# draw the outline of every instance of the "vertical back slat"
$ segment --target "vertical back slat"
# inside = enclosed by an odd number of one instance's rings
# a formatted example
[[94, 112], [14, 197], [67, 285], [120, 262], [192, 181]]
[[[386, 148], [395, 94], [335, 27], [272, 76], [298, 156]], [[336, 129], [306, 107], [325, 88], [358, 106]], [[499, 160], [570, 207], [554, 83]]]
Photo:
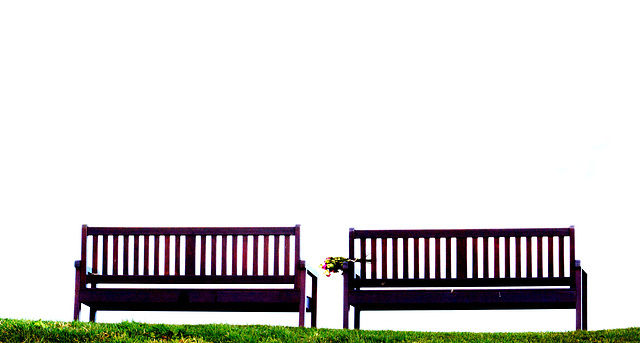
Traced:
[[522, 237], [515, 237], [515, 242], [516, 246], [515, 247], [516, 251], [515, 255], [516, 271], [516, 278], [521, 278], [522, 276], [522, 262], [523, 264], [522, 257], [522, 251], [521, 249]]
[[160, 248], [159, 250], [160, 242], [160, 236], [155, 234], [154, 239], [154, 257], [153, 264], [154, 266], [153, 271], [153, 275], [161, 275], [160, 269], [160, 265], [159, 261], [160, 257]]
[[238, 242], [239, 236], [235, 235], [232, 236], [232, 271], [231, 275], [238, 275]]
[[565, 277], [565, 261], [564, 236], [559, 236], [559, 277]]
[[542, 240], [543, 242], [542, 236], [538, 236], [537, 239], [537, 277], [541, 278], [542, 276], [543, 278], [543, 257]]
[[441, 238], [435, 238], [435, 277], [436, 279], [440, 279], [442, 278], [441, 271]]
[[[467, 264], [468, 260], [467, 251], [467, 239], [459, 237], [460, 238], [456, 238], [456, 246], [457, 254], [456, 269], [457, 279], [467, 279]], [[470, 257], [473, 259], [473, 256]]]
[[388, 277], [387, 267], [388, 261], [388, 253], [387, 248], [388, 242], [386, 238], [383, 238], [382, 241], [382, 279], [387, 279]]
[[228, 239], [229, 235], [224, 235], [220, 238], [222, 239], [221, 244], [221, 275], [229, 275], [228, 273], [227, 250]]
[[392, 274], [394, 279], [398, 279], [399, 261], [399, 253], [400, 255], [399, 249], [398, 238], [393, 238], [392, 241]]
[[92, 263], [91, 272], [93, 273], [97, 273], [98, 263], [98, 237], [97, 235], [93, 235], [91, 236], [92, 242]]
[[217, 235], [212, 235], [211, 238], [211, 275], [219, 275], [217, 272], [217, 257], [218, 253], [217, 244]]
[[504, 240], [505, 246], [505, 277], [507, 278], [511, 278], [511, 256], [510, 245], [511, 237], [507, 236], [506, 236]]
[[532, 248], [533, 237], [529, 236], [527, 239], [526, 243], [527, 247], [527, 251], [526, 255], [527, 261], [526, 266], [527, 264], [527, 278], [532, 278], [533, 274], [532, 271], [533, 267], [532, 260], [533, 256], [532, 254], [533, 246]]
[[181, 270], [181, 244], [182, 236], [176, 234], [175, 239], [175, 260], [174, 275], [182, 275]]
[[186, 243], [185, 246], [185, 275], [191, 276], [195, 275], [196, 265], [195, 267], [196, 245], [196, 235], [187, 235], [185, 238]]
[[452, 252], [451, 241], [451, 237], [446, 237], [445, 244], [445, 258], [446, 262], [445, 271], [445, 278], [452, 278]]
[[366, 239], [362, 238], [360, 240], [360, 261], [361, 276], [364, 280], [368, 278], [367, 271], [367, 264], [365, 260], [366, 258]]
[[164, 275], [166, 276], [170, 275], [170, 235], [165, 235], [164, 238], [165, 238], [164, 255]]
[[248, 260], [247, 262], [248, 256], [248, 236], [243, 234], [242, 239], [242, 249], [241, 247], [242, 252], [241, 257], [242, 255], [242, 275], [248, 275]]
[[258, 268], [258, 264], [259, 258], [258, 260], [259, 246], [259, 237], [258, 235], [254, 235], [252, 236], [253, 244], [253, 275], [259, 275]]
[[431, 279], [430, 268], [431, 261], [430, 256], [430, 237], [425, 237], [424, 242], [424, 271], [425, 279]]
[[200, 236], [201, 241], [200, 248], [200, 275], [202, 276], [206, 275], [206, 244], [207, 236], [205, 235], [201, 235], [203, 236]]
[[140, 275], [139, 271], [140, 259], [140, 252], [139, 245], [140, 247], [139, 240], [139, 235], [134, 235], [134, 250], [133, 255], [134, 271], [134, 275]]
[[482, 243], [483, 241], [483, 278], [488, 278], [489, 276], [489, 253], [488, 255], [489, 248], [488, 243], [489, 239], [488, 237], [484, 237]]
[[149, 235], [144, 235], [144, 268], [143, 275], [149, 275], [149, 266], [150, 256], [149, 252], [150, 248], [149, 239]]
[[377, 251], [377, 239], [373, 238], [372, 240], [371, 238], [371, 278], [373, 279], [377, 279], [377, 258], [378, 260]]
[[274, 257], [273, 261], [274, 267], [274, 275], [280, 275], [280, 240], [281, 236], [279, 235], [275, 235], [274, 238]]
[[493, 237], [494, 247], [494, 278], [499, 278], [501, 277], [500, 272], [500, 247], [499, 243], [500, 239], [499, 237]]
[[131, 275], [129, 267], [130, 254], [129, 251], [129, 235], [124, 235], [123, 242], [123, 275]]
[[296, 236], [285, 235], [284, 238], [284, 244], [285, 242], [284, 250], [285, 258], [284, 263], [284, 267], [285, 269], [283, 274], [286, 275], [291, 275], [291, 257], [290, 259], [291, 251], [291, 239]]
[[555, 256], [554, 249], [554, 241], [553, 236], [549, 236], [547, 237], [548, 243], [548, 257], [549, 271], [549, 275], [547, 275], [551, 278], [555, 276], [555, 271], [554, 254]]
[[112, 256], [113, 262], [113, 270], [112, 275], [121, 275], [119, 272], [119, 237], [118, 235], [114, 235], [113, 242], [113, 258]]
[[413, 258], [414, 268], [414, 279], [419, 279], [420, 267], [419, 246], [419, 239], [420, 238], [417, 237], [413, 238], [413, 248], [414, 254]]
[[265, 234], [264, 238], [264, 242], [263, 261], [263, 275], [269, 275], [269, 248], [270, 242], [269, 244], [270, 236]]
[[478, 240], [477, 236], [472, 238], [473, 244], [472, 264], [473, 276], [472, 276], [474, 279], [479, 277], [479, 253]]
[[108, 244], [109, 236], [107, 235], [103, 235], [103, 245], [102, 243], [103, 248], [102, 269], [100, 273], [102, 275], [108, 275]]
[[402, 242], [403, 262], [403, 278], [408, 280], [409, 276], [409, 268], [408, 270], [409, 264], [409, 253], [408, 255], [409, 249], [408, 238], [403, 238]]

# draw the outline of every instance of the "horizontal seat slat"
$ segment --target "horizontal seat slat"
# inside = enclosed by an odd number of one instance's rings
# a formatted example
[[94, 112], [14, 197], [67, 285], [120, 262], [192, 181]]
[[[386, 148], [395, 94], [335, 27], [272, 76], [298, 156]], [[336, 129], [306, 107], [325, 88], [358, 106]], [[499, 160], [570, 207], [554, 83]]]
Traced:
[[552, 286], [557, 287], [567, 286], [568, 287], [572, 286], [573, 279], [569, 277], [564, 277], [560, 278], [489, 278], [467, 279], [424, 279], [356, 279], [352, 281], [354, 287], [402, 287], [415, 288], [422, 287], [426, 288], [433, 287], [513, 287], [519, 286], [532, 287], [544, 286], [548, 287]]

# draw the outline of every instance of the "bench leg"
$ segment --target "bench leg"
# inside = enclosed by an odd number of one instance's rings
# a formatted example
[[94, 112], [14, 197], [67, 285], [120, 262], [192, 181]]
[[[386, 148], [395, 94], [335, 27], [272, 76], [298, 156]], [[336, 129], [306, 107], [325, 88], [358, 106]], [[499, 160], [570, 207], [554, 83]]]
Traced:
[[576, 330], [587, 330], [587, 273], [579, 267], [576, 270], [576, 288], [577, 292], [576, 309]]
[[361, 310], [357, 308], [354, 307], [354, 329], [360, 329], [360, 318]]
[[96, 320], [96, 314], [97, 310], [93, 308], [90, 308], [90, 312], [89, 321], [91, 322], [95, 322]]

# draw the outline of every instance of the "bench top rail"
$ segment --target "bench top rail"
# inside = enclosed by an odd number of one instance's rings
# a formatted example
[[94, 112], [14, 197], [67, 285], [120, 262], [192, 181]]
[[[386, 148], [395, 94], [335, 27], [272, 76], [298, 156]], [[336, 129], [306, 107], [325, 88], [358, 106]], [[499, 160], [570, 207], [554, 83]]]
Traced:
[[355, 287], [481, 287], [528, 286], [565, 286], [574, 287], [575, 242], [574, 227], [566, 228], [532, 229], [478, 229], [454, 230], [350, 230], [349, 250], [351, 259], [360, 259], [354, 265], [357, 272], [350, 275], [350, 283]]
[[221, 227], [217, 228], [197, 227], [89, 227], [84, 225], [82, 237], [82, 258], [86, 283], [93, 284], [101, 283], [184, 284], [253, 284], [257, 283], [272, 284], [293, 284], [300, 259], [300, 227], [253, 227], [249, 228]]

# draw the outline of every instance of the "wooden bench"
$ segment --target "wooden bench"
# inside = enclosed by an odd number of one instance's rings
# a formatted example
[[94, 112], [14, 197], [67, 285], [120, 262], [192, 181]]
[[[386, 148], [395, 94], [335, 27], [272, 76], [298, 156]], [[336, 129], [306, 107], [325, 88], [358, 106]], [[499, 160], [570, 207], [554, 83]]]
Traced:
[[[142, 228], [90, 227], [83, 225], [81, 260], [76, 262], [76, 287], [74, 309], [74, 320], [79, 320], [81, 304], [87, 305], [90, 310], [90, 321], [94, 321], [97, 310], [191, 311], [294, 312], [299, 312], [299, 326], [304, 326], [306, 313], [311, 312], [311, 326], [316, 326], [317, 290], [317, 275], [306, 268], [305, 261], [300, 260], [300, 226], [290, 227], [232, 228]], [[306, 288], [307, 275], [311, 277], [311, 295], [307, 297]]]
[[393, 310], [455, 310], [484, 309], [576, 309], [576, 330], [587, 329], [587, 275], [575, 259], [575, 241], [573, 226], [569, 228], [551, 229], [487, 229], [463, 230], [349, 230], [349, 259], [359, 262], [344, 262], [344, 293], [343, 326], [349, 328], [349, 308], [354, 307], [354, 327], [360, 328], [360, 311]]

